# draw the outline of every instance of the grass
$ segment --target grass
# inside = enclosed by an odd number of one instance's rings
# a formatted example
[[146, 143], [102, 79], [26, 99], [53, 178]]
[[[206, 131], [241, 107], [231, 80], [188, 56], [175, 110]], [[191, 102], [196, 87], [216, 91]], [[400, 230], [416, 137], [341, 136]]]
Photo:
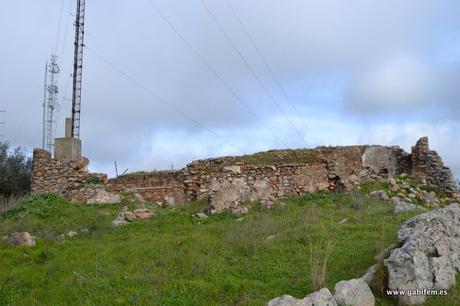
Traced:
[[[30, 197], [0, 216], [0, 237], [16, 231], [27, 231], [38, 237], [36, 248], [11, 247], [0, 241], [0, 305], [265, 305], [270, 299], [285, 294], [301, 298], [314, 290], [317, 283], [310, 273], [315, 268], [325, 272], [321, 282], [332, 291], [338, 281], [359, 277], [374, 263], [376, 252], [396, 241], [396, 233], [401, 223], [413, 214], [393, 215], [389, 205], [370, 198], [342, 193], [315, 193], [300, 198], [287, 200], [271, 209], [264, 209], [254, 205], [249, 214], [242, 217], [229, 214], [214, 215], [205, 220], [194, 218], [193, 214], [205, 208], [199, 202], [180, 207], [159, 208], [151, 206], [156, 215], [152, 220], [135, 222], [119, 228], [112, 228], [110, 223], [121, 209], [119, 205], [79, 206], [51, 194]], [[59, 239], [59, 235], [71, 230], [79, 232], [88, 228], [88, 233], [69, 239]], [[381, 299], [379, 303], [391, 305], [392, 301]], [[443, 299], [452, 305], [455, 300]], [[346, 218], [346, 223], [338, 223]]]
[[257, 153], [249, 155], [238, 156], [230, 163], [239, 162], [249, 164], [274, 164], [297, 163], [311, 163], [319, 161], [319, 153], [313, 150], [309, 149], [291, 149], [287, 150], [274, 150], [262, 152]]

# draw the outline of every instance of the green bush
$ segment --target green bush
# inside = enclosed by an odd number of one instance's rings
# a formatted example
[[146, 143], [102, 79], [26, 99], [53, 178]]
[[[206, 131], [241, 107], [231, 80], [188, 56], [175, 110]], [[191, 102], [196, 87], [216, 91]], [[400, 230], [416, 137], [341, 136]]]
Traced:
[[8, 197], [12, 195], [28, 193], [30, 190], [31, 169], [32, 163], [31, 159], [23, 148], [18, 147], [11, 149], [8, 143], [0, 143], [0, 197]]
[[89, 177], [86, 182], [89, 184], [97, 185], [101, 185], [102, 184], [102, 180], [99, 177], [95, 176], [89, 176]]

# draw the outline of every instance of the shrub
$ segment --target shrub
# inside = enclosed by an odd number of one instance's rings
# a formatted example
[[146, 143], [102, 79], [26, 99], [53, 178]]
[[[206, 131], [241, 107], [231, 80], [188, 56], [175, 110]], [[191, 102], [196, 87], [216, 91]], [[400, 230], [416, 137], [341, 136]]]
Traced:
[[92, 175], [93, 176], [89, 176], [86, 182], [89, 184], [96, 185], [101, 185], [102, 183], [102, 182], [101, 178], [100, 178], [96, 176]]
[[32, 161], [30, 157], [23, 148], [17, 147], [11, 150], [8, 143], [0, 143], [0, 197], [8, 197], [15, 195], [25, 194], [30, 191], [31, 183], [31, 175]]

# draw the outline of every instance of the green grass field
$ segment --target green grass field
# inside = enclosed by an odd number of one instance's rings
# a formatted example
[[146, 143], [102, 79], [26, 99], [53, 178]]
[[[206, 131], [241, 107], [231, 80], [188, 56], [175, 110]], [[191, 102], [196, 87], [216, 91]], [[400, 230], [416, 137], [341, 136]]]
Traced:
[[[333, 292], [335, 282], [361, 276], [375, 262], [374, 255], [395, 241], [398, 226], [412, 214], [392, 215], [390, 205], [367, 198], [363, 194], [319, 193], [286, 201], [270, 210], [253, 206], [247, 216], [236, 216], [229, 214], [214, 215], [205, 220], [194, 218], [193, 214], [205, 208], [198, 202], [182, 207], [159, 208], [151, 205], [157, 216], [147, 221], [137, 221], [122, 227], [112, 228], [111, 222], [121, 209], [120, 205], [90, 206], [77, 206], [52, 194], [29, 198], [0, 217], [0, 237], [18, 231], [27, 231], [39, 238], [35, 248], [12, 247], [1, 241], [0, 250], [0, 305], [265, 305], [270, 299], [285, 294], [301, 298], [314, 290], [311, 277], [311, 258], [324, 258], [328, 245], [332, 246], [326, 269], [325, 285]], [[454, 305], [459, 296], [452, 289], [452, 297], [430, 300], [430, 305]], [[71, 230], [78, 232], [84, 228], [89, 231], [72, 238], [59, 239], [59, 235]], [[393, 301], [378, 298], [378, 304], [393, 305]], [[347, 222], [339, 224], [345, 218]]]

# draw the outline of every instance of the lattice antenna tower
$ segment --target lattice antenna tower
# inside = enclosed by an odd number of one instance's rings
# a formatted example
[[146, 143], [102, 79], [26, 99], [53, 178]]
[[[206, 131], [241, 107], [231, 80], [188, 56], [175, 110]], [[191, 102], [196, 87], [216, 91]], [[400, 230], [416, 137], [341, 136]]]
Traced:
[[80, 135], [80, 122], [81, 100], [82, 78], [83, 59], [84, 41], [85, 10], [85, 0], [77, 0], [75, 27], [74, 57], [73, 78], [72, 107], [72, 137], [79, 139]]
[[[5, 121], [0, 120], [0, 128], [4, 128], [6, 123], [5, 122]], [[6, 114], [6, 111], [4, 110], [0, 110], [0, 115], [2, 115]], [[0, 134], [0, 138], [1, 140], [4, 136], [5, 137], [1, 132]]]
[[54, 139], [56, 119], [55, 113], [57, 112], [59, 106], [58, 99], [59, 90], [58, 85], [58, 76], [60, 69], [58, 62], [58, 56], [54, 55], [51, 55], [50, 63], [46, 65], [45, 82], [43, 122], [44, 124], [42, 145], [47, 151], [52, 152], [54, 145]]

